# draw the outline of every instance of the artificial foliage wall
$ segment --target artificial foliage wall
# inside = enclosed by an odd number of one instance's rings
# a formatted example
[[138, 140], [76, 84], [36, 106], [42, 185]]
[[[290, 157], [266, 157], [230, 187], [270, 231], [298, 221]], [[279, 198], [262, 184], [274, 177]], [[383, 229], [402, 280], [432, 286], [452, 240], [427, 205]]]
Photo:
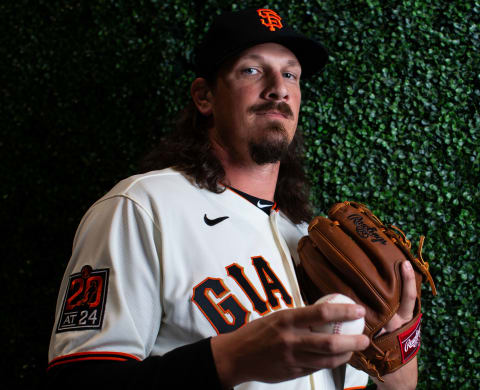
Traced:
[[322, 75], [304, 83], [300, 127], [306, 139], [305, 166], [313, 185], [311, 198], [318, 214], [324, 214], [332, 203], [348, 199], [364, 202], [386, 222], [401, 226], [416, 248], [419, 236], [425, 234], [424, 254], [437, 284], [438, 296], [433, 299], [427, 286], [423, 289], [423, 321], [419, 389], [478, 389], [480, 385], [479, 301], [480, 255], [479, 242], [480, 148], [480, 0], [370, 0], [276, 1], [266, 5], [251, 1], [164, 1], [150, 0], [44, 1], [8, 0], [0, 3], [0, 32], [1, 130], [0, 149], [2, 245], [1, 284], [2, 368], [6, 370], [1, 383], [34, 388], [43, 376], [58, 287], [70, 254], [75, 228], [86, 209], [120, 179], [136, 172], [139, 160], [170, 127], [176, 112], [185, 104], [193, 77], [192, 64], [194, 49], [215, 13], [249, 6], [274, 8], [304, 33], [322, 41], [330, 51], [330, 61]]

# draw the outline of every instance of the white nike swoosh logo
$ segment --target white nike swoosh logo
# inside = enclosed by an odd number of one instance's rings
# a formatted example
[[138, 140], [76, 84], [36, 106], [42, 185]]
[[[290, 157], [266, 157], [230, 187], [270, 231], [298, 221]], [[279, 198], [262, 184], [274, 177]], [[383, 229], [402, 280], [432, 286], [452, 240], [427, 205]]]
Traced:
[[257, 203], [257, 207], [262, 208], [271, 207], [273, 204], [274, 203], [262, 204], [260, 200]]

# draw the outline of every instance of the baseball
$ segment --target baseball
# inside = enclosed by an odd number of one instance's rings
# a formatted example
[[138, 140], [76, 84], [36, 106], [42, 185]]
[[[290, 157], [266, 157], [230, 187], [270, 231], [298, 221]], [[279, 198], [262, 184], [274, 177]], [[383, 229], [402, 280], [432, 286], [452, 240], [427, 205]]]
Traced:
[[[326, 323], [322, 325], [312, 327], [312, 331], [317, 332], [333, 334], [343, 334], [345, 335], [362, 334], [364, 329], [365, 321], [363, 317], [358, 319], [350, 321], [344, 322], [334, 322]], [[315, 304], [327, 303], [350, 304], [355, 304], [355, 302], [350, 298], [344, 295], [337, 293], [324, 296], [316, 301]]]

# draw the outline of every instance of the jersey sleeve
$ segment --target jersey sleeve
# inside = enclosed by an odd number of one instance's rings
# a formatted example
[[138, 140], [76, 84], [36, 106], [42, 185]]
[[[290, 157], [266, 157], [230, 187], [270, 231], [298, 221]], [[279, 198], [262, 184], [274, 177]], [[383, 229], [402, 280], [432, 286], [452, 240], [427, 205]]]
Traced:
[[159, 231], [146, 211], [133, 201], [123, 196], [116, 196], [98, 202], [89, 210], [81, 222], [76, 234], [71, 258], [66, 270], [61, 286], [56, 308], [55, 325], [52, 334], [49, 352], [49, 361], [62, 356], [83, 352], [103, 352], [116, 353], [142, 360], [148, 356], [155, 341], [161, 321], [161, 274], [159, 256], [161, 252], [161, 237]]
[[[49, 361], [46, 378], [49, 388], [70, 387], [75, 384], [82, 388], [82, 378], [98, 387], [132, 388], [141, 384], [143, 388], [159, 388], [162, 383], [182, 383], [189, 388], [200, 382], [209, 383], [210, 388], [220, 388], [211, 350], [209, 338], [173, 350], [162, 356], [151, 356], [150, 353], [157, 337], [162, 317], [162, 278], [161, 263], [162, 245], [161, 228], [154, 220], [147, 209], [126, 196], [114, 196], [98, 202], [90, 209], [81, 221], [74, 240], [72, 255], [63, 278], [57, 303], [55, 321], [49, 348]], [[187, 363], [191, 369], [188, 376], [182, 375]]]

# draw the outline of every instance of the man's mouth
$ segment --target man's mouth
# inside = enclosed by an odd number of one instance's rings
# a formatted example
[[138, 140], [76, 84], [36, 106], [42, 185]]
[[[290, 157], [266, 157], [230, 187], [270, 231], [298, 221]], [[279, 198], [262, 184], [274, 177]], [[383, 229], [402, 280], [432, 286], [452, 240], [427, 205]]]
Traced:
[[289, 117], [290, 116], [286, 114], [275, 110], [272, 110], [268, 111], [257, 111], [256, 113], [257, 115], [261, 115], [278, 118], [284, 118], [288, 119]]

